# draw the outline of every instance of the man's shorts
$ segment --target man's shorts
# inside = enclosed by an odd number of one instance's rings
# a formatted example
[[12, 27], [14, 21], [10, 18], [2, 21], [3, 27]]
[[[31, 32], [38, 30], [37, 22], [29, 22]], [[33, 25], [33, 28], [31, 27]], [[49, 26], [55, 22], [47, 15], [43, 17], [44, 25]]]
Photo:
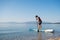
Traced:
[[41, 25], [41, 21], [40, 23], [37, 24]]

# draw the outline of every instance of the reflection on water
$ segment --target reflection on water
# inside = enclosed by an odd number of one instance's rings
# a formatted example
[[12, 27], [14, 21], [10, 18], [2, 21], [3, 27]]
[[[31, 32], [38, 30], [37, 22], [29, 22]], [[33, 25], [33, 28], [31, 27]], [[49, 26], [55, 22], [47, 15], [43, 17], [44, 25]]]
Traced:
[[42, 33], [40, 32], [38, 32], [38, 36], [37, 40], [42, 40]]
[[38, 32], [37, 35], [37, 40], [48, 40], [49, 38], [53, 38], [54, 33], [50, 33]]

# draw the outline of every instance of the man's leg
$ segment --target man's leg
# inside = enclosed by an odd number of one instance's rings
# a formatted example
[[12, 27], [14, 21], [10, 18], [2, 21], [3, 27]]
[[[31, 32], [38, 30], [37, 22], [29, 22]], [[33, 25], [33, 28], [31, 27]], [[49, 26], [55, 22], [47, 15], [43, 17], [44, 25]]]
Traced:
[[42, 26], [38, 24], [38, 33], [39, 31], [40, 29], [41, 31]]

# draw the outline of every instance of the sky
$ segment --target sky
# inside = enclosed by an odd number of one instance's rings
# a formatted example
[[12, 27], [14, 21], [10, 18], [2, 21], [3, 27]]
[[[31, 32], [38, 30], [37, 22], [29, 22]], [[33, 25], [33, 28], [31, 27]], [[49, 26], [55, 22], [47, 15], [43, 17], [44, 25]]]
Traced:
[[37, 20], [35, 19], [35, 15], [37, 15], [43, 20], [41, 21], [52, 22], [60, 22], [60, 0], [0, 0], [0, 22], [22, 22], [33, 21]]

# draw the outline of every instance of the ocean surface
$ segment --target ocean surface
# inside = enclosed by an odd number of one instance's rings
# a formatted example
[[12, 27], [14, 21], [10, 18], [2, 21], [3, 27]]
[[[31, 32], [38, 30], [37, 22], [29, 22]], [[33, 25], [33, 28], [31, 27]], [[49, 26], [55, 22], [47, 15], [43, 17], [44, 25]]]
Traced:
[[13, 24], [9, 23], [11, 24], [7, 23], [9, 24], [0, 24], [0, 40], [48, 40], [49, 38], [60, 37], [60, 24], [42, 24], [42, 29], [54, 29], [56, 31], [54, 33], [50, 33], [40, 32], [30, 31], [29, 29], [37, 28], [37, 24], [28, 24], [24, 23], [20, 24]]

